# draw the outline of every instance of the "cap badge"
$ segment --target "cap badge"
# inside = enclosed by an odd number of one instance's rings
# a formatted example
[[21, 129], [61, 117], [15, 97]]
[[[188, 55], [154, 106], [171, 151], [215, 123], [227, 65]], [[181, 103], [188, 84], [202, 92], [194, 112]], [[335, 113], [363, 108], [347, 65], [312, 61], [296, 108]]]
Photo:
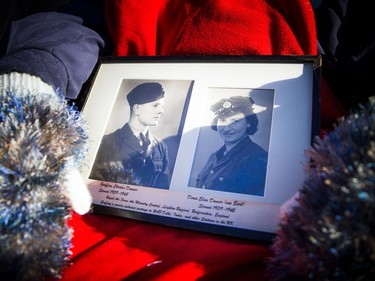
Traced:
[[225, 101], [222, 106], [223, 108], [227, 109], [231, 107], [232, 106], [231, 102], [227, 101]]

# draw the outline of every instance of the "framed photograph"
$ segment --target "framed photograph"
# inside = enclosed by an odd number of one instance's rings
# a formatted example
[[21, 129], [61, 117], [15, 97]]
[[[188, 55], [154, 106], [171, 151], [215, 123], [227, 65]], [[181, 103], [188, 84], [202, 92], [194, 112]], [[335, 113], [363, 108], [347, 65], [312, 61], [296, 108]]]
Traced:
[[82, 171], [92, 195], [94, 212], [219, 234], [271, 242], [278, 227], [280, 206], [302, 186], [305, 176], [306, 151], [310, 146], [319, 129], [319, 100], [320, 56], [239, 56], [234, 57], [193, 57], [188, 58], [164, 57], [113, 57], [101, 58], [80, 102], [82, 111], [89, 126], [90, 147], [87, 164]]

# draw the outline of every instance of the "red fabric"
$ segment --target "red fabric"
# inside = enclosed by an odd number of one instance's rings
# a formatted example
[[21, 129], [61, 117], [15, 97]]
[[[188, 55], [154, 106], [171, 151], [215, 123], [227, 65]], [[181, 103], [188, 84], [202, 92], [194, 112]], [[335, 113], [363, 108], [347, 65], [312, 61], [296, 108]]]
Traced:
[[321, 80], [321, 100], [320, 104], [321, 108], [321, 133], [323, 134], [333, 129], [333, 125], [336, 123], [338, 118], [348, 114], [347, 110], [344, 107], [332, 92], [326, 80], [323, 77]]
[[188, 1], [146, 0], [124, 0], [122, 1], [105, 1], [109, 30], [115, 45], [114, 55], [205, 55], [219, 54], [224, 55], [246, 55], [297, 54], [315, 54], [317, 50], [314, 16], [309, 0], [290, 0], [286, 1], [272, 0], [192, 0]]
[[64, 271], [62, 280], [87, 280], [93, 281], [114, 280], [151, 280], [155, 281], [180, 280], [186, 281], [191, 280], [265, 280], [265, 271], [264, 260], [270, 255], [268, 246], [241, 239], [237, 239], [204, 233], [180, 229], [121, 218], [94, 214], [82, 216], [73, 214], [70, 224], [74, 231], [71, 265]]
[[[115, 47], [114, 55], [122, 56], [169, 55], [262, 55], [316, 54], [317, 46], [313, 11], [308, 0], [178, 0], [174, 1], [162, 0], [115, 0], [105, 2], [108, 25]], [[270, 254], [268, 246], [256, 242], [213, 235], [119, 218], [91, 214], [83, 216], [73, 215], [71, 225], [74, 230], [72, 264], [64, 271], [63, 280], [112, 280], [155, 280], [229, 280], [233, 281], [250, 280], [265, 280], [265, 260]], [[322, 84], [322, 118], [325, 124], [329, 124], [343, 113], [328, 88]]]

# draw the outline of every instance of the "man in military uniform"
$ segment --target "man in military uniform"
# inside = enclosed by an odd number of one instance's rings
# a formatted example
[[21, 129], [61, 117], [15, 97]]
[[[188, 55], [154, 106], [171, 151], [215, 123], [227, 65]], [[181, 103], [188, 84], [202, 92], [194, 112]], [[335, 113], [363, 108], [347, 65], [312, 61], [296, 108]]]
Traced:
[[215, 115], [211, 126], [213, 130], [218, 131], [224, 143], [222, 147], [210, 155], [206, 164], [197, 177], [196, 187], [200, 188], [262, 196], [264, 192], [265, 179], [268, 153], [262, 148], [251, 140], [250, 135], [252, 135], [258, 130], [258, 119], [256, 115], [253, 111], [253, 101], [250, 97], [240, 96], [234, 96], [222, 99], [210, 107]]
[[164, 90], [161, 84], [152, 82], [148, 83], [143, 83], [137, 86], [127, 95], [127, 99], [130, 106], [130, 120], [123, 127], [110, 134], [104, 136], [97, 154], [94, 165], [91, 171], [90, 178], [115, 182], [167, 189], [169, 185], [168, 152], [167, 144], [151, 134], [149, 127], [157, 125], [161, 116], [164, 112]]

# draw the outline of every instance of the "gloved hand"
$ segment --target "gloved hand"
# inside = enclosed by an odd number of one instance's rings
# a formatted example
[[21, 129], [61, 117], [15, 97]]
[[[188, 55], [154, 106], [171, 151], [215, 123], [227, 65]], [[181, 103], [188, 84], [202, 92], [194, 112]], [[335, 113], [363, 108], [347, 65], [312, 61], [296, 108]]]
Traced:
[[46, 12], [32, 15], [21, 20], [12, 23], [10, 33], [6, 56], [0, 60], [0, 74], [14, 72], [27, 73], [39, 77], [46, 83], [59, 90], [66, 98], [73, 99], [77, 98], [83, 84], [87, 79], [91, 73], [97, 61], [99, 50], [104, 44], [102, 38], [94, 31], [82, 25], [82, 19], [72, 15], [54, 12]]
[[73, 209], [80, 214], [88, 212], [91, 206], [91, 196], [78, 170], [84, 163], [88, 144], [87, 129], [80, 112], [68, 104], [66, 98], [74, 98], [78, 96], [82, 85], [90, 75], [97, 61], [101, 39], [95, 32], [81, 25], [79, 18], [69, 15], [54, 13], [43, 13], [34, 15], [17, 22], [12, 26], [7, 55], [0, 59], [0, 253], [0, 275], [2, 280], [42, 280], [46, 278], [58, 278], [62, 270], [67, 264], [70, 253], [72, 231], [67, 223]]

